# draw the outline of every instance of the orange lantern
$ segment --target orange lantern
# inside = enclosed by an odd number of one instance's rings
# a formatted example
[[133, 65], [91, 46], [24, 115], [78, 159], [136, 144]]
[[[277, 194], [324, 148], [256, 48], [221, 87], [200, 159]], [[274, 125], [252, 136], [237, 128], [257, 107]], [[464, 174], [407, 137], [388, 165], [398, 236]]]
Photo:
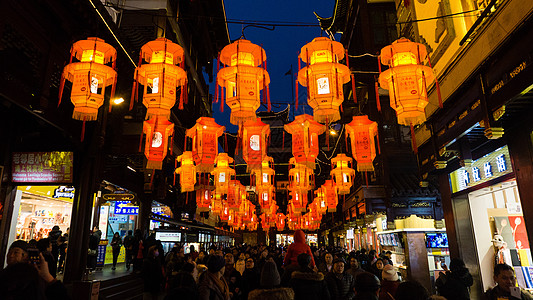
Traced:
[[245, 121], [256, 119], [256, 111], [260, 105], [260, 90], [265, 89], [270, 81], [268, 73], [261, 66], [266, 59], [266, 53], [260, 46], [256, 45], [245, 39], [241, 39], [223, 48], [220, 54], [220, 62], [226, 66], [218, 72], [217, 79], [217, 84], [226, 90], [226, 102], [231, 109], [230, 123], [237, 125]]
[[230, 180], [235, 176], [235, 170], [228, 165], [233, 162], [233, 158], [229, 157], [226, 153], [219, 153], [215, 159], [216, 166], [211, 173], [214, 177], [214, 183], [216, 192], [220, 194], [228, 194], [229, 184]]
[[338, 63], [338, 61], [343, 59], [345, 54], [345, 49], [341, 43], [333, 41], [326, 37], [319, 37], [302, 47], [300, 57], [308, 66], [298, 71], [298, 80], [301, 85], [308, 87], [308, 104], [313, 108], [314, 114], [314, 120], [321, 123], [332, 122], [336, 121], [340, 119], [339, 107], [344, 100], [343, 88], [343, 84], [349, 82], [351, 76], [350, 69], [345, 65]]
[[425, 108], [428, 103], [427, 96], [427, 85], [426, 81], [432, 81], [434, 78], [433, 70], [429, 67], [422, 64], [427, 55], [426, 47], [422, 44], [416, 43], [405, 38], [401, 38], [381, 50], [381, 63], [389, 66], [389, 69], [383, 72], [379, 76], [379, 83], [382, 88], [389, 90], [390, 104], [392, 108], [396, 111], [399, 124], [406, 125], [415, 125], [423, 123], [426, 119], [425, 114]]
[[210, 190], [206, 188], [203, 188], [196, 191], [196, 198], [197, 212], [205, 212], [210, 210], [212, 200], [211, 197], [211, 190]]
[[261, 219], [261, 226], [264, 231], [268, 231], [271, 226], [271, 222], [272, 217], [263, 213], [260, 217]]
[[237, 180], [230, 180], [229, 183], [229, 187], [227, 195], [227, 200], [228, 208], [231, 210], [239, 210], [239, 208], [243, 200], [243, 197], [245, 201], [246, 199], [246, 194], [245, 187]]
[[351, 141], [352, 156], [353, 156], [357, 163], [357, 172], [368, 171], [374, 171], [373, 161], [376, 155], [374, 137], [377, 136], [377, 123], [369, 120], [365, 114], [364, 116], [354, 116], [352, 122], [346, 125], [346, 129]]
[[186, 151], [175, 159], [182, 164], [175, 170], [176, 174], [180, 174], [180, 180], [181, 192], [185, 192], [194, 191], [194, 187], [196, 183], [196, 167], [195, 167], [191, 151]]
[[275, 192], [275, 190], [273, 186], [259, 186], [256, 188], [256, 192], [258, 196], [259, 203], [261, 207], [262, 212], [266, 212], [269, 211], [272, 204], [275, 200], [274, 198]]
[[290, 206], [292, 207], [294, 212], [299, 212], [301, 213], [306, 211], [306, 209], [308, 201], [308, 197], [307, 192], [304, 192], [297, 189], [290, 191], [291, 198], [289, 201]]
[[266, 211], [265, 214], [272, 216], [275, 216], [279, 208], [279, 207], [274, 200], [269, 208], [270, 209]]
[[221, 213], [219, 215], [221, 223], [222, 222], [228, 222], [229, 217], [230, 215], [230, 211], [226, 203], [223, 200], [222, 205]]
[[[61, 99], [65, 80], [72, 81], [71, 97], [71, 101], [74, 105], [72, 118], [77, 120], [88, 121], [92, 121], [97, 120], [98, 110], [104, 101], [105, 90], [107, 86], [112, 86], [111, 99], [114, 96], [117, 74], [115, 70], [116, 50], [110, 45], [106, 43], [100, 38], [90, 37], [86, 40], [82, 40], [74, 43], [71, 49], [71, 56], [70, 63], [66, 65], [61, 76], [59, 94], [59, 102]], [[74, 56], [80, 62], [71, 62]], [[111, 62], [113, 63], [113, 67], [106, 66]]]
[[186, 135], [192, 139], [192, 149], [193, 157], [197, 167], [197, 172], [213, 172], [215, 159], [218, 154], [218, 138], [223, 134], [225, 127], [217, 124], [213, 118], [205, 117], [200, 117], [192, 128], [186, 131]]
[[229, 213], [228, 217], [227, 222], [229, 226], [239, 227], [241, 225], [237, 226], [235, 225], [238, 224], [239, 224], [238, 216], [235, 211], [229, 211]]
[[162, 169], [162, 164], [163, 160], [166, 156], [168, 150], [169, 138], [174, 134], [174, 124], [163, 118], [158, 118], [156, 117], [143, 122], [143, 132], [146, 136], [145, 143], [145, 154], [147, 161], [146, 169]]
[[295, 159], [296, 163], [304, 165], [314, 170], [315, 168], [315, 161], [319, 151], [319, 143], [318, 136], [326, 131], [326, 126], [323, 125], [314, 121], [312, 116], [306, 114], [302, 114], [295, 117], [294, 121], [283, 126], [285, 130], [292, 135], [292, 152]]
[[286, 216], [282, 213], [277, 213], [276, 216], [276, 229], [279, 231], [283, 231], [285, 228], [285, 222]]
[[317, 197], [319, 201], [325, 201], [326, 204], [328, 209], [328, 212], [336, 212], [338, 201], [338, 196], [336, 188], [334, 183], [333, 180], [326, 180], [324, 184], [318, 189], [315, 192]]
[[272, 157], [266, 156], [261, 165], [261, 168], [252, 170], [253, 175], [254, 173], [256, 187], [262, 187], [267, 188], [273, 186], [273, 180], [275, 173], [274, 169], [273, 169], [269, 166], [273, 165], [273, 161]]
[[243, 152], [243, 158], [247, 164], [247, 170], [252, 170], [261, 168], [262, 162], [267, 156], [267, 140], [270, 133], [270, 126], [262, 122], [260, 118], [254, 119], [256, 120], [244, 122], [242, 126]]
[[297, 164], [295, 158], [293, 157], [289, 159], [289, 189], [291, 190], [298, 189], [302, 191], [308, 191], [314, 188], [314, 171], [310, 168], [305, 165]]
[[[177, 65], [182, 63], [184, 53], [182, 47], [165, 38], [158, 38], [143, 45], [140, 52], [140, 60], [144, 59], [147, 63], [138, 66], [135, 71], [132, 97], [132, 101], [137, 93], [137, 83], [144, 85], [143, 96], [143, 103], [147, 109], [147, 120], [153, 116], [161, 116], [169, 119], [170, 113], [170, 109], [175, 105], [177, 94], [177, 88], [186, 86], [187, 75], [185, 71]], [[182, 108], [182, 103], [179, 108]]]
[[222, 198], [222, 194], [216, 192], [212, 194], [211, 211], [213, 213], [217, 215], [218, 215], [222, 214], [224, 206], [224, 204]]
[[348, 194], [353, 183], [353, 178], [355, 174], [355, 170], [351, 168], [352, 160], [353, 159], [341, 153], [331, 160], [331, 162], [334, 167], [330, 173], [335, 183], [339, 195], [343, 195]]

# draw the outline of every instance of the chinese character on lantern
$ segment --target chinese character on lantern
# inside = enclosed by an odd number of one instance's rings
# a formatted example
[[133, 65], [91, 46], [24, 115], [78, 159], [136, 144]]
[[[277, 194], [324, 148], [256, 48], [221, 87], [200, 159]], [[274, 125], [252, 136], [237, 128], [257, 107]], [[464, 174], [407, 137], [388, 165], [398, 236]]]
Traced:
[[[260, 46], [256, 45], [245, 39], [241, 39], [223, 48], [220, 54], [220, 62], [226, 66], [218, 72], [217, 79], [217, 84], [225, 89], [226, 103], [231, 108], [230, 123], [237, 125], [245, 121], [256, 119], [256, 111], [260, 105], [260, 90], [264, 93], [270, 81], [269, 76], [265, 69], [261, 67], [266, 60], [266, 53]], [[221, 92], [221, 97], [225, 94]]]
[[192, 155], [192, 151], [186, 151], [175, 159], [182, 164], [175, 170], [176, 174], [180, 174], [180, 180], [181, 192], [185, 192], [194, 191], [194, 187], [196, 183], [196, 169]]
[[[114, 68], [117, 53], [115, 49], [100, 38], [91, 37], [86, 40], [82, 40], [74, 43], [71, 49], [71, 60], [69, 64], [65, 66], [61, 77], [59, 93], [59, 102], [62, 95], [65, 80], [72, 82], [71, 95], [71, 101], [74, 105], [72, 118], [77, 120], [86, 121], [93, 121], [97, 119], [98, 111], [99, 107], [104, 103], [105, 88], [112, 85], [111, 98], [114, 96], [117, 74]], [[79, 62], [72, 62], [72, 58], [76, 58]], [[105, 64], [113, 63], [112, 67]]]
[[401, 38], [381, 50], [381, 63], [390, 67], [379, 75], [379, 80], [380, 86], [384, 89], [389, 90], [390, 104], [392, 108], [396, 111], [399, 124], [410, 126], [418, 125], [425, 121], [425, 108], [428, 103], [427, 94], [427, 82], [431, 82], [434, 77], [432, 68], [424, 65], [423, 62], [427, 55], [426, 48], [423, 44], [415, 43], [405, 38]]
[[242, 147], [243, 151], [243, 158], [247, 164], [247, 170], [250, 171], [255, 169], [259, 169], [267, 154], [267, 140], [270, 134], [270, 126], [262, 122], [260, 118], [256, 118], [255, 120], [245, 122], [241, 125], [242, 129], [242, 137], [243, 143]]
[[308, 104], [313, 108], [314, 120], [321, 123], [330, 123], [340, 119], [339, 107], [344, 100], [343, 85], [350, 81], [351, 74], [348, 67], [337, 62], [344, 58], [345, 50], [341, 43], [333, 41], [326, 37], [319, 37], [302, 47], [300, 57], [308, 66], [298, 71], [298, 80], [301, 85], [308, 87]]
[[213, 172], [215, 159], [218, 154], [218, 138], [223, 134], [225, 127], [217, 124], [213, 118], [205, 117], [200, 117], [192, 128], [186, 131], [186, 135], [192, 139], [192, 149], [193, 157], [197, 167], [197, 172]]
[[339, 195], [344, 195], [349, 193], [353, 182], [353, 178], [355, 174], [355, 170], [351, 168], [352, 159], [344, 154], [339, 154], [335, 157], [331, 161], [333, 168], [330, 173], [335, 183]]
[[373, 161], [376, 155], [375, 144], [374, 138], [377, 134], [377, 123], [369, 120], [367, 116], [354, 116], [352, 122], [346, 125], [346, 129], [351, 141], [352, 154], [357, 163], [357, 171], [361, 172], [364, 171], [374, 171]]
[[174, 134], [174, 124], [163, 118], [156, 117], [143, 122], [143, 132], [146, 136], [145, 143], [145, 154], [147, 161], [146, 169], [162, 169], [162, 163], [167, 153], [169, 142], [169, 138]]
[[315, 161], [319, 151], [319, 141], [318, 136], [326, 131], [326, 126], [314, 121], [312, 116], [306, 114], [302, 114], [295, 117], [294, 121], [283, 126], [285, 130], [292, 135], [292, 152], [296, 163], [304, 165], [314, 170], [315, 168]]

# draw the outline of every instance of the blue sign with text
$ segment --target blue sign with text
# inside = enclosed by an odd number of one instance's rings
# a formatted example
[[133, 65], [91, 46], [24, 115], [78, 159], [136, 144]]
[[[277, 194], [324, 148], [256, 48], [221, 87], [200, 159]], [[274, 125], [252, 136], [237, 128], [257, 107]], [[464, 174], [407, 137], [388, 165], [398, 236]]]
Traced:
[[121, 215], [138, 215], [139, 211], [139, 207], [137, 206], [131, 206], [131, 203], [128, 201], [116, 201], [115, 203], [114, 214]]

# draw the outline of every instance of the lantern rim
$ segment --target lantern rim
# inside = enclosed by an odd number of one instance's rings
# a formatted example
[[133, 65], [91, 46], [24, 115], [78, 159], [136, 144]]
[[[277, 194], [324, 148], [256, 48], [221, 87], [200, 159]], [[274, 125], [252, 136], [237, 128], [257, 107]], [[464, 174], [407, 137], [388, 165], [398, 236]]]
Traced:
[[[172, 53], [173, 57], [173, 64], [175, 65], [182, 62], [183, 60], [184, 51], [182, 47], [168, 39], [162, 37], [148, 42], [141, 47], [141, 56], [149, 65], [152, 59], [152, 56], [155, 51], [164, 51]], [[166, 59], [161, 63], [166, 64]]]
[[232, 56], [237, 53], [237, 45], [239, 52], [249, 53], [253, 55], [254, 59], [254, 66], [258, 66], [262, 64], [267, 58], [265, 50], [261, 47], [255, 44], [248, 40], [244, 39], [240, 39], [230, 44], [225, 46], [220, 53], [220, 62], [227, 66], [230, 65]]
[[408, 52], [412, 53], [420, 59], [420, 64], [426, 58], [427, 54], [426, 46], [424, 44], [413, 42], [411, 40], [402, 37], [391, 43], [392, 44], [382, 48], [380, 53], [381, 63], [384, 65], [390, 65], [393, 54], [404, 52]]
[[334, 41], [326, 37], [316, 37], [310, 42], [305, 45], [301, 48], [300, 57], [304, 63], [308, 63], [307, 57], [301, 54], [308, 53], [310, 58], [313, 52], [323, 50], [329, 50], [330, 52], [333, 44], [333, 52], [332, 54], [337, 56], [337, 60], [342, 60], [345, 54], [345, 50], [342, 44], [336, 41]]
[[97, 37], [89, 37], [85, 40], [80, 40], [76, 42], [72, 45], [71, 51], [71, 55], [75, 56], [80, 61], [83, 51], [90, 50], [95, 50], [104, 54], [104, 65], [112, 61], [116, 60], [117, 54], [116, 49], [112, 46], [104, 41], [104, 40]]
[[293, 122], [284, 125], [284, 130], [288, 132], [290, 134], [295, 134], [302, 129], [305, 125], [309, 126], [309, 130], [316, 131], [318, 135], [319, 135], [325, 132], [326, 128], [326, 126], [315, 121], [313, 117], [313, 116], [306, 114], [302, 114], [296, 116]]
[[[224, 132], [225, 130], [225, 126], [217, 124], [214, 118], [208, 117], [202, 117], [198, 118], [195, 125], [191, 128], [186, 130], [186, 134], [187, 136], [192, 138], [196, 133], [196, 132], [199, 128], [203, 128], [203, 126], [207, 126], [210, 132], [214, 132], [217, 137], [221, 136]], [[209, 128], [210, 127], [215, 127], [213, 128]]]

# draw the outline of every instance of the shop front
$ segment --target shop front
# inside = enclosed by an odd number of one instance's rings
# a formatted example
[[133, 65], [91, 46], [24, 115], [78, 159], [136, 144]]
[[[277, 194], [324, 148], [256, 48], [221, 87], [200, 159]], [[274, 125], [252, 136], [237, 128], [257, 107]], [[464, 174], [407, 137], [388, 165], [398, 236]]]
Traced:
[[[294, 241], [294, 235], [292, 234], [276, 234], [276, 244], [279, 246], [287, 246], [293, 243]], [[310, 246], [318, 246], [318, 234], [314, 233], [306, 233], [306, 243]]]

